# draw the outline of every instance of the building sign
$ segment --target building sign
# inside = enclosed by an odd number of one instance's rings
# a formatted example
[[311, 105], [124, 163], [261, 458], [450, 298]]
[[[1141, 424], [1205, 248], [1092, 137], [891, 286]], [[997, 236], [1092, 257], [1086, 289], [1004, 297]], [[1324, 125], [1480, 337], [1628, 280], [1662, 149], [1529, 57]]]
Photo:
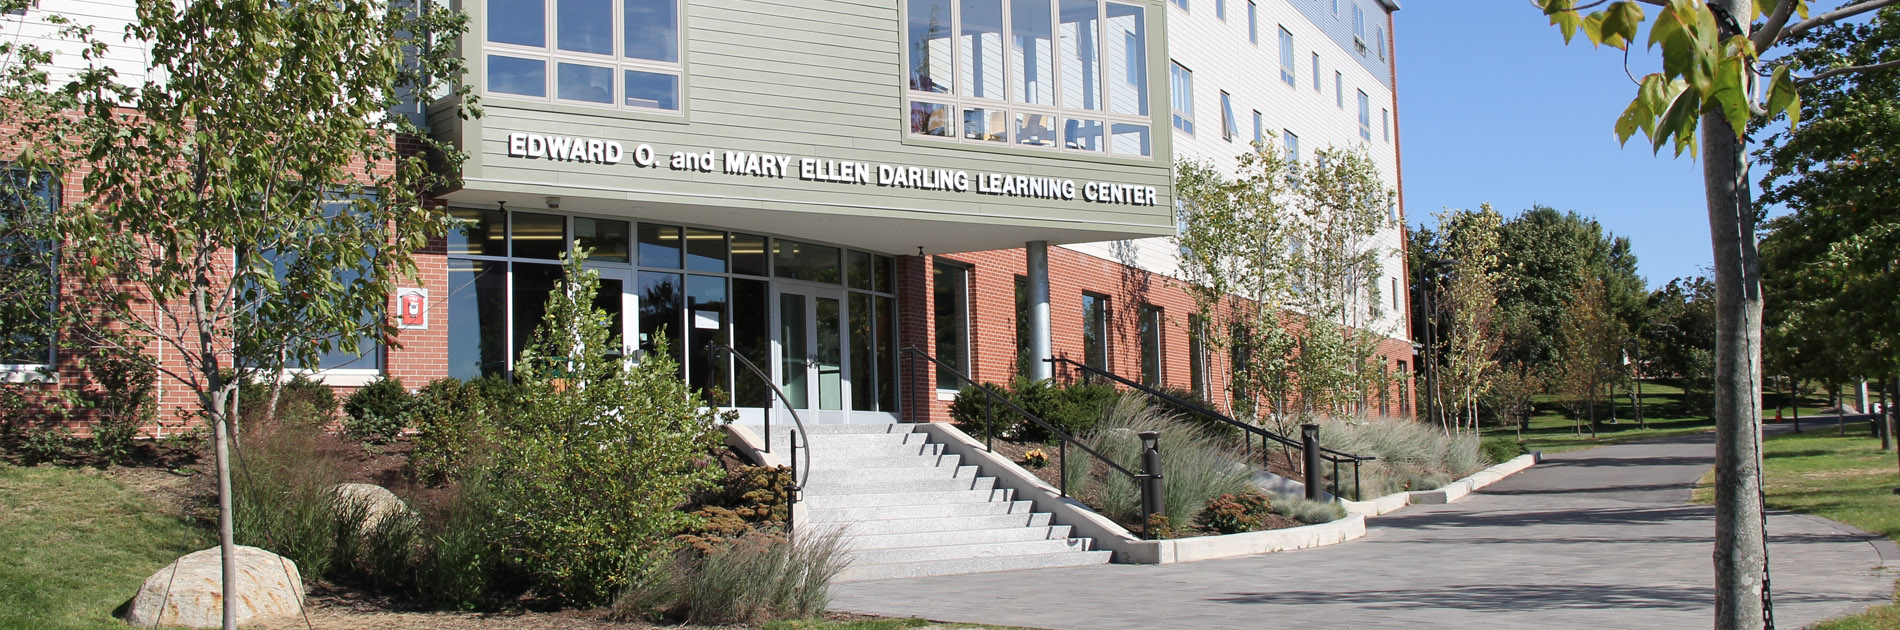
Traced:
[[640, 144], [629, 150], [618, 141], [568, 136], [555, 136], [517, 132], [508, 134], [508, 153], [510, 157], [611, 165], [628, 162], [635, 167], [765, 178], [788, 179], [835, 184], [888, 187], [1026, 198], [1141, 206], [1157, 206], [1156, 188], [1116, 182], [1085, 181], [1057, 178], [946, 169], [734, 151], [674, 151], [666, 154], [648, 144]]
[[397, 308], [396, 317], [399, 329], [406, 330], [416, 330], [427, 329], [427, 315], [428, 309], [426, 288], [398, 288], [397, 295]]

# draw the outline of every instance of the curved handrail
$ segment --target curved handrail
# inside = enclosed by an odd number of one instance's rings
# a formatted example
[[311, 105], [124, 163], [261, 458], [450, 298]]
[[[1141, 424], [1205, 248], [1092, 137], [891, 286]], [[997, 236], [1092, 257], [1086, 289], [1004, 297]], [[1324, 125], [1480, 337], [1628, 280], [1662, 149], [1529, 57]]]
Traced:
[[[809, 433], [786, 396], [770, 376], [748, 359], [726, 344], [711, 343], [708, 349], [725, 351], [729, 356], [737, 360], [766, 384], [785, 408], [797, 427], [796, 437], [804, 443], [802, 448], [794, 444], [793, 466], [802, 473], [803, 477], [795, 479], [795, 485], [800, 488], [804, 488], [810, 472], [810, 460]], [[764, 421], [765, 433], [765, 453], [771, 453], [771, 438], [769, 413]], [[805, 465], [799, 468], [795, 459], [798, 450], [803, 450], [805, 455]]]

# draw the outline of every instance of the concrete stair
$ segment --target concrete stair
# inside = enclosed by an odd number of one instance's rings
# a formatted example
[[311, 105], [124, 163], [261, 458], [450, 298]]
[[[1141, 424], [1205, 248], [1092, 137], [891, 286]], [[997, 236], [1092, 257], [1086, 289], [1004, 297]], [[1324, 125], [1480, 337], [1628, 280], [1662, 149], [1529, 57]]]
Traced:
[[[799, 529], [836, 529], [846, 538], [845, 547], [852, 563], [836, 579], [841, 582], [1099, 564], [1108, 562], [1111, 552], [1094, 550], [1092, 539], [1070, 537], [1070, 527], [1053, 523], [1050, 514], [1033, 512], [1029, 501], [1014, 500], [1014, 491], [995, 487], [995, 478], [977, 476], [977, 466], [967, 466], [908, 424], [878, 425], [811, 425], [805, 436], [810, 444], [810, 466], [802, 501], [806, 511]], [[789, 454], [789, 433], [777, 425], [770, 438], [773, 453]], [[802, 451], [797, 465], [807, 466]]]

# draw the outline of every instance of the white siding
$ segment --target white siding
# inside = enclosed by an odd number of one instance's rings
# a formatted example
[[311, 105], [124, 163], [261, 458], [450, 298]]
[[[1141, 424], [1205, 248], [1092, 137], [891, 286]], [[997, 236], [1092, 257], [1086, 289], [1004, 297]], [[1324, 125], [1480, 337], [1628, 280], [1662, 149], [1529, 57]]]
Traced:
[[[1260, 37], [1258, 43], [1249, 43], [1247, 20], [1218, 20], [1210, 3], [1193, 3], [1189, 12], [1169, 3], [1168, 38], [1170, 57], [1193, 73], [1196, 134], [1173, 131], [1175, 158], [1209, 161], [1232, 174], [1238, 154], [1250, 150], [1251, 123], [1245, 123], [1231, 141], [1223, 139], [1219, 125], [1221, 92], [1231, 93], [1235, 112], [1261, 111], [1267, 141], [1278, 147], [1282, 129], [1301, 138], [1301, 160], [1311, 160], [1316, 147], [1365, 146], [1390, 188], [1397, 189], [1397, 145], [1375, 129], [1370, 143], [1361, 139], [1356, 96], [1345, 99], [1344, 108], [1337, 106], [1332, 83], [1335, 71], [1343, 74], [1345, 94], [1368, 93], [1373, 109], [1390, 109], [1394, 103], [1392, 90], [1362, 64], [1357, 51], [1337, 45], [1322, 29], [1285, 2], [1259, 3], [1259, 30], [1270, 34], [1283, 27], [1294, 35], [1294, 57], [1310, 66], [1294, 68], [1295, 86], [1289, 86], [1280, 78], [1281, 54], [1278, 37]], [[1167, 238], [1069, 245], [1069, 249], [1179, 278], [1177, 250]], [[1391, 280], [1399, 277], [1402, 289], [1402, 233], [1397, 225], [1390, 224], [1375, 237], [1376, 246], [1384, 251], [1380, 302], [1384, 316], [1377, 327], [1390, 338], [1407, 339], [1403, 314], [1392, 309]], [[1311, 55], [1319, 53], [1323, 84], [1317, 92], [1311, 84]], [[1385, 16], [1376, 5], [1367, 5], [1367, 21], [1384, 29]]]
[[28, 9], [25, 15], [0, 15], [0, 35], [14, 42], [34, 45], [53, 52], [51, 80], [58, 84], [85, 66], [86, 61], [80, 57], [79, 43], [59, 37], [60, 26], [47, 23], [46, 16], [54, 14], [64, 16], [76, 24], [93, 27], [92, 37], [107, 44], [108, 49], [101, 63], [115, 70], [121, 81], [128, 85], [140, 85], [145, 81], [149, 66], [147, 48], [142, 42], [126, 41], [126, 26], [136, 19], [136, 4], [131, 0], [43, 0], [38, 6]]

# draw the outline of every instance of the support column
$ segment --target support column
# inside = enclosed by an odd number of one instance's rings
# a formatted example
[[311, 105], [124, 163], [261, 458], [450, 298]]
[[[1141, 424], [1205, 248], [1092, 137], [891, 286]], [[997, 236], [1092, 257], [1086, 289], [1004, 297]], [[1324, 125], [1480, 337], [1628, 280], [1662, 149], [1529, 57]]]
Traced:
[[1032, 363], [1031, 375], [1037, 380], [1046, 380], [1053, 377], [1053, 365], [1045, 360], [1052, 357], [1052, 344], [1048, 245], [1046, 241], [1031, 241], [1026, 244], [1026, 276], [1028, 287], [1030, 348]]

